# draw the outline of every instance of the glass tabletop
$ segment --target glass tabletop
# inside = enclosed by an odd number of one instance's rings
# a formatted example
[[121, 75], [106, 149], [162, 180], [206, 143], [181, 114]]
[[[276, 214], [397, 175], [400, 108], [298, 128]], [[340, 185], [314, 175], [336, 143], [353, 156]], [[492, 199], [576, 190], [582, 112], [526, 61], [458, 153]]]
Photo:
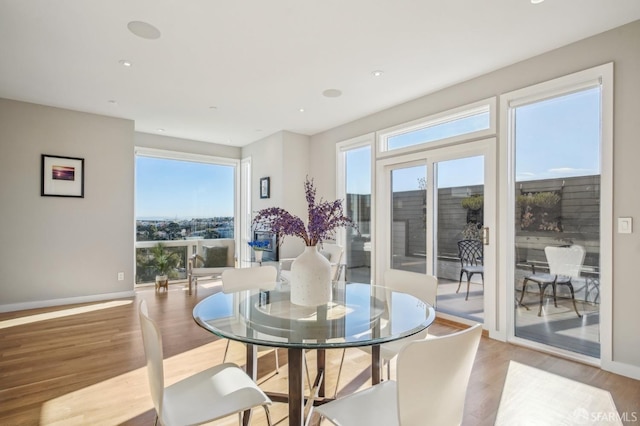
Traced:
[[273, 290], [250, 290], [231, 293], [217, 293], [204, 299], [196, 305], [193, 311], [193, 317], [200, 326], [221, 337], [256, 345], [292, 348], [317, 349], [354, 347], [380, 344], [410, 336], [428, 327], [435, 320], [435, 311], [431, 306], [408, 294], [369, 284], [339, 282], [334, 285], [332, 302], [315, 307], [300, 306], [290, 303], [289, 284], [278, 282]]

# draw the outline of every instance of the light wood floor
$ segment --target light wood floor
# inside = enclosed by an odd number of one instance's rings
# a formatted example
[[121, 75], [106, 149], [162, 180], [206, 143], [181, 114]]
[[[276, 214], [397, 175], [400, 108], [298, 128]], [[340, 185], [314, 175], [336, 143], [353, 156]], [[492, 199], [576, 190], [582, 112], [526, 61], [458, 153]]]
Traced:
[[[151, 316], [157, 320], [163, 332], [166, 384], [221, 362], [226, 342], [216, 338], [196, 325], [190, 313], [196, 302], [220, 289], [213, 283], [199, 287], [191, 297], [179, 286], [170, 286], [169, 292], [156, 294], [153, 289], [139, 290], [135, 298], [109, 303], [96, 303], [0, 314], [0, 425], [153, 425], [154, 414], [148, 388], [143, 350], [137, 316], [137, 304], [142, 298], [148, 301]], [[620, 413], [640, 412], [640, 382], [577, 363], [516, 346], [483, 338], [478, 353], [470, 381], [464, 417], [464, 425], [493, 425], [509, 361], [513, 360], [610, 391]], [[340, 380], [338, 397], [370, 385], [369, 355], [356, 349], [349, 349], [346, 354], [345, 366]], [[259, 382], [264, 389], [284, 392], [287, 388], [287, 350], [279, 350], [281, 372], [274, 375], [275, 359], [272, 350], [262, 353], [259, 362]], [[333, 394], [341, 351], [327, 351], [327, 394]], [[275, 423], [286, 425], [287, 406], [275, 403], [271, 410]], [[232, 342], [229, 360], [241, 364], [245, 361], [243, 346]], [[451, 325], [436, 323], [429, 330], [439, 336], [456, 330]], [[266, 425], [262, 410], [256, 410], [252, 424]], [[215, 423], [221, 425], [236, 425], [236, 416]], [[312, 351], [308, 353], [309, 366], [315, 365]]]

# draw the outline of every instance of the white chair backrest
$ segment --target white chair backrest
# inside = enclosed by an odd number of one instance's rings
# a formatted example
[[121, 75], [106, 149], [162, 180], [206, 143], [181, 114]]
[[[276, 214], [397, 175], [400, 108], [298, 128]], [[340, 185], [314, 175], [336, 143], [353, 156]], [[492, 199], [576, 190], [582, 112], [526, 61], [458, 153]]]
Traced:
[[275, 289], [277, 277], [277, 269], [273, 266], [265, 265], [260, 267], [238, 268], [224, 270], [221, 277], [222, 281], [222, 291], [225, 293], [254, 289], [259, 289], [270, 290]]
[[222, 238], [216, 239], [197, 240], [197, 254], [205, 258], [205, 247], [227, 247], [227, 256], [226, 267], [234, 267], [235, 265], [236, 254], [235, 251], [235, 240], [228, 238]]
[[565, 247], [549, 246], [545, 247], [545, 253], [550, 270], [550, 274], [571, 277], [578, 277], [580, 274], [586, 253], [584, 247], [577, 245], [573, 245], [569, 247]]
[[413, 295], [431, 306], [435, 307], [438, 281], [436, 277], [417, 273], [394, 269], [390, 269], [384, 272], [384, 286], [388, 288]]
[[454, 334], [409, 342], [400, 351], [397, 362], [397, 396], [399, 425], [420, 425], [424, 424], [443, 425], [458, 425], [462, 423], [467, 387], [482, 332], [482, 324], [476, 324], [475, 326]]
[[149, 316], [146, 301], [142, 300], [139, 305], [139, 317], [143, 340], [144, 349], [147, 362], [147, 370], [152, 400], [158, 414], [162, 414], [162, 407], [164, 387], [163, 357], [162, 340], [159, 328], [155, 322]]
[[330, 243], [323, 243], [319, 248], [319, 252], [327, 257], [331, 265], [332, 280], [336, 280], [340, 278], [337, 275], [340, 269], [340, 265], [343, 255], [344, 249], [341, 245]]

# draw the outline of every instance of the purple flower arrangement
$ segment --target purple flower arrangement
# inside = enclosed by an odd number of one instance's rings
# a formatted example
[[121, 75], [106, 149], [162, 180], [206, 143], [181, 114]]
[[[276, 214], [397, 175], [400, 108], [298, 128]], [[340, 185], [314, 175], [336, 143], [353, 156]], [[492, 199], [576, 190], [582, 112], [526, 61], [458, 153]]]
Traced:
[[308, 220], [307, 225], [297, 216], [291, 214], [284, 209], [275, 207], [259, 210], [253, 221], [254, 226], [260, 229], [267, 229], [277, 234], [280, 244], [286, 235], [301, 237], [307, 246], [314, 246], [334, 236], [336, 228], [349, 226], [357, 228], [356, 224], [348, 217], [343, 214], [342, 200], [336, 200], [332, 202], [325, 201], [321, 199], [316, 203], [316, 190], [312, 180], [306, 179], [304, 184], [306, 200], [308, 207]]

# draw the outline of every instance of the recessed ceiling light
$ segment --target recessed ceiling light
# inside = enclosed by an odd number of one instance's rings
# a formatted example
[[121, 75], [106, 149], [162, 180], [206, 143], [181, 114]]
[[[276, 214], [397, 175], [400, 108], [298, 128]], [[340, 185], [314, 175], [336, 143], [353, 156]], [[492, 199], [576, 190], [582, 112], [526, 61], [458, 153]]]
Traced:
[[139, 37], [146, 39], [158, 39], [161, 34], [159, 30], [155, 27], [147, 22], [139, 21], [132, 21], [127, 24], [127, 26], [130, 32]]
[[299, 111], [300, 112], [302, 113], [306, 111], [305, 110], [304, 108], [300, 108]]
[[340, 90], [336, 89], [328, 89], [324, 91], [323, 92], [322, 94], [326, 97], [334, 98], [342, 95], [342, 93]]
[[116, 100], [108, 100], [108, 104], [109, 103], [113, 105], [117, 105], [118, 104]]
[[209, 109], [213, 110], [217, 110], [218, 109], [217, 106], [209, 106]]
[[120, 60], [119, 63], [123, 66], [127, 67], [131, 67], [132, 66], [132, 62], [131, 62], [127, 60]]
[[376, 70], [372, 72], [372, 75], [376, 77], [379, 77], [383, 75], [385, 73], [381, 70]]
[[166, 129], [161, 128], [158, 128], [157, 131], [161, 133], [166, 131], [164, 130]]
[[534, 4], [539, 4], [543, 2], [545, 0], [531, 0], [531, 3]]

